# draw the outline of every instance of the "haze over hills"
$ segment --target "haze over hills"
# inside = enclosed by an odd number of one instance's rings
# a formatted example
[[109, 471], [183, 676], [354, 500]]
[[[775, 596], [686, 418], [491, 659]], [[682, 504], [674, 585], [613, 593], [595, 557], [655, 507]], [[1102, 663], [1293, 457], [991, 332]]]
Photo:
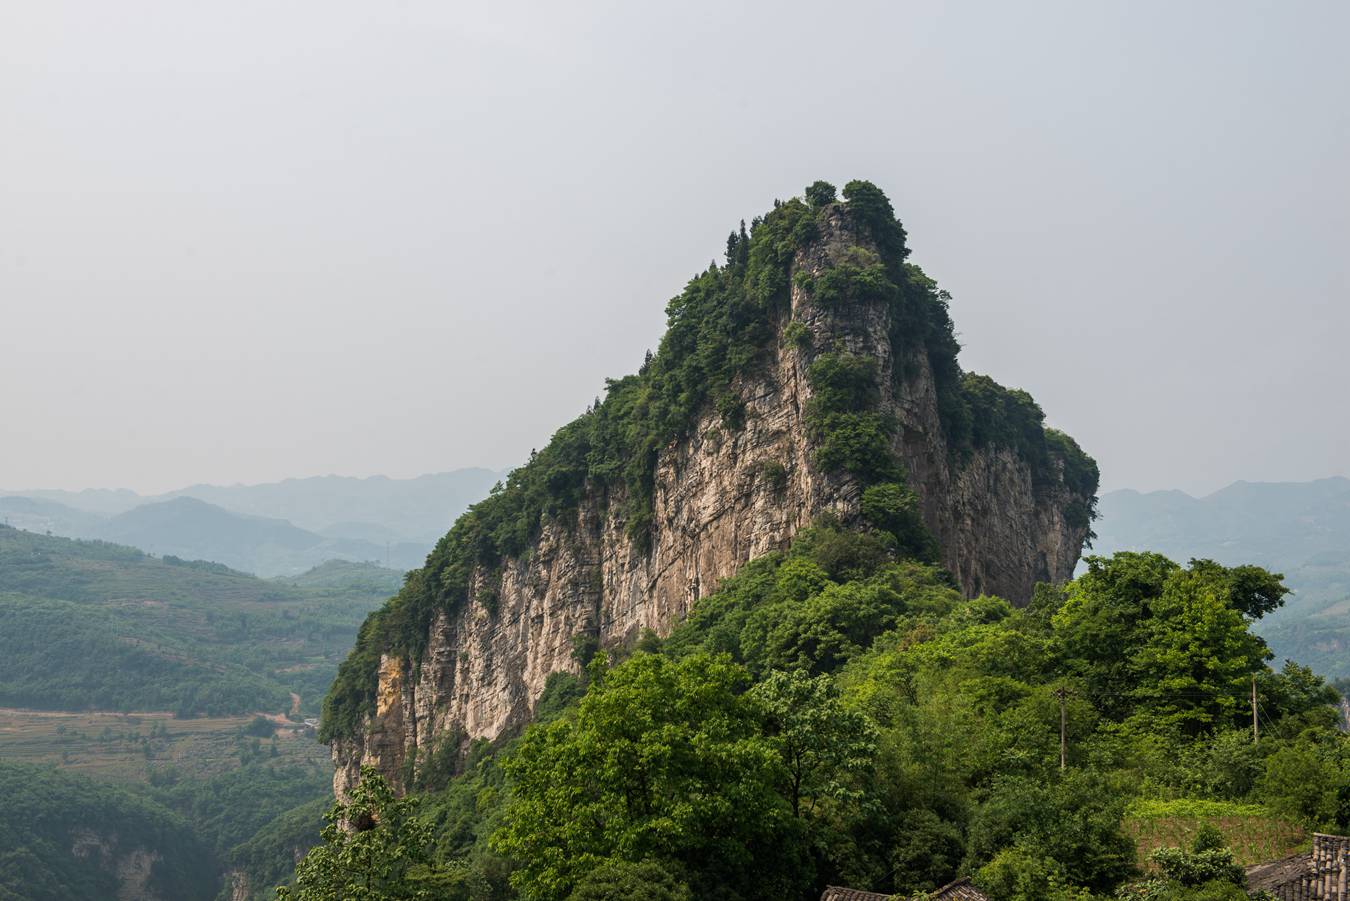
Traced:
[[380, 540], [433, 541], [441, 537], [461, 511], [483, 498], [504, 473], [477, 467], [402, 479], [383, 477], [356, 478], [330, 475], [254, 485], [195, 485], [168, 493], [164, 497], [193, 497], [239, 513], [284, 519], [304, 529], [340, 537]]
[[372, 561], [401, 571], [420, 565], [433, 544], [463, 510], [486, 495], [501, 474], [485, 469], [466, 469], [399, 480], [379, 476], [363, 479], [327, 476], [248, 486], [197, 485], [149, 498], [126, 490], [0, 492], [0, 519], [18, 528], [68, 537], [98, 539], [133, 546], [150, 553], [217, 562], [264, 577], [299, 574], [327, 560]]
[[1144, 493], [1127, 489], [1104, 494], [1099, 501], [1100, 520], [1094, 525], [1098, 536], [1090, 553], [1106, 556], [1122, 550], [1153, 550], [1177, 560], [1208, 558], [1226, 565], [1254, 563], [1282, 573], [1293, 590], [1284, 607], [1262, 620], [1259, 629], [1279, 658], [1293, 658], [1332, 678], [1350, 676], [1350, 542], [1350, 479], [1334, 477], [1305, 482], [1237, 482], [1199, 499], [1177, 489]]

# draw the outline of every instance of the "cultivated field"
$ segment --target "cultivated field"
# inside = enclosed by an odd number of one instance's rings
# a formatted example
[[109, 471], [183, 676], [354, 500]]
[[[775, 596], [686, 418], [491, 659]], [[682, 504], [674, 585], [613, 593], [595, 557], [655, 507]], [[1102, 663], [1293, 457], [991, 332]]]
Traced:
[[1139, 802], [1124, 820], [1125, 831], [1137, 841], [1140, 865], [1150, 869], [1149, 853], [1159, 847], [1189, 847], [1201, 827], [1208, 824], [1218, 828], [1233, 851], [1237, 863], [1245, 866], [1277, 859], [1309, 846], [1312, 836], [1303, 828], [1280, 818], [1258, 805], [1188, 800]]
[[128, 783], [145, 782], [171, 775], [201, 780], [235, 768], [249, 760], [275, 758], [278, 763], [311, 762], [318, 766], [328, 767], [328, 750], [316, 741], [312, 731], [273, 716], [274, 736], [245, 734], [254, 721], [252, 716], [176, 719], [169, 713], [52, 712], [0, 707], [0, 759], [51, 764], [92, 776]]

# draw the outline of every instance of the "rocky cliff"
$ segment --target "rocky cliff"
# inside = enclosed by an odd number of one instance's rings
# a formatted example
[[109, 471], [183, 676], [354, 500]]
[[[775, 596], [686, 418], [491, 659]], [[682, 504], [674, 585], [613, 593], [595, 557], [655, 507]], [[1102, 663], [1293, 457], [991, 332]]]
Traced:
[[[736, 308], [763, 317], [756, 353], [698, 406], [677, 437], [655, 448], [646, 481], [605, 478], [594, 439], [574, 497], [527, 520], [528, 540], [516, 553], [473, 552], [458, 596], [443, 589], [458, 570], [435, 562], [458, 535], [453, 531], [401, 597], [366, 629], [330, 700], [329, 729], [340, 797], [365, 763], [374, 765], [397, 785], [406, 786], [419, 758], [472, 737], [496, 737], [527, 722], [551, 672], [578, 670], [572, 652], [577, 636], [590, 636], [602, 646], [623, 646], [648, 628], [663, 636], [718, 582], [758, 555], [785, 547], [796, 531], [824, 514], [864, 528], [863, 491], [875, 481], [865, 459], [840, 465], [826, 449], [830, 428], [879, 423], [885, 446], [863, 447], [862, 456], [893, 457], [942, 560], [967, 594], [991, 593], [1025, 603], [1037, 582], [1069, 579], [1087, 535], [1096, 484], [1095, 466], [1065, 437], [1044, 428], [1031, 398], [987, 382], [970, 384], [957, 368], [945, 298], [918, 270], [904, 262], [903, 231], [861, 209], [874, 196], [856, 189], [848, 203], [792, 201], [729, 241], [727, 266], [714, 272], [719, 284], [759, 284], [780, 269], [778, 280]], [[865, 413], [822, 414], [822, 359], [866, 362]], [[696, 343], [671, 340], [695, 313], [678, 299], [671, 306], [672, 331], [651, 366], [672, 368], [668, 358], [697, 353]], [[641, 387], [661, 376], [643, 372], [638, 398], [660, 393]], [[606, 416], [622, 386], [591, 417]], [[505, 489], [526, 492], [524, 478]]]

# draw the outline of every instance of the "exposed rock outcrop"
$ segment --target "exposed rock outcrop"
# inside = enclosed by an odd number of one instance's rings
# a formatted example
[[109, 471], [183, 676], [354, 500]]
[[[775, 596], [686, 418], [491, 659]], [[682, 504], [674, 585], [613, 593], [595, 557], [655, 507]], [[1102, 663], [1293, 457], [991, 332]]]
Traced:
[[139, 847], [124, 848], [116, 835], [102, 836], [90, 830], [80, 830], [72, 835], [71, 853], [75, 857], [96, 862], [99, 867], [115, 875], [118, 887], [117, 901], [158, 901], [160, 896], [149, 889], [155, 864], [162, 859], [158, 852]]
[[[474, 596], [490, 598], [435, 615], [419, 661], [401, 653], [386, 653], [379, 662], [376, 710], [358, 734], [334, 739], [335, 791], [343, 797], [364, 764], [372, 764], [397, 786], [404, 786], [412, 762], [444, 741], [498, 736], [527, 721], [550, 673], [578, 669], [572, 657], [574, 635], [590, 634], [606, 647], [633, 640], [644, 628], [665, 635], [707, 594], [748, 560], [786, 545], [797, 531], [828, 511], [847, 523], [858, 519], [862, 487], [855, 478], [818, 467], [807, 421], [810, 362], [827, 348], [872, 357], [877, 364], [881, 408], [897, 421], [892, 444], [921, 503], [923, 520], [940, 544], [943, 560], [967, 594], [992, 593], [1023, 604], [1037, 582], [1069, 579], [1088, 532], [1086, 516], [1071, 514], [1091, 504], [1053, 470], [1048, 477], [1012, 449], [992, 446], [957, 455], [946, 445], [934, 372], [923, 346], [894, 346], [890, 312], [883, 302], [826, 305], [813, 297], [810, 278], [792, 278], [789, 309], [779, 313], [771, 362], [734, 385], [745, 411], [743, 428], [732, 428], [709, 409], [686, 439], [665, 448], [658, 456], [650, 547], [629, 539], [613, 489], [589, 491], [573, 515], [547, 520], [529, 552], [475, 575]], [[824, 216], [819, 236], [794, 254], [791, 272], [818, 275], [870, 241], [839, 207]]]

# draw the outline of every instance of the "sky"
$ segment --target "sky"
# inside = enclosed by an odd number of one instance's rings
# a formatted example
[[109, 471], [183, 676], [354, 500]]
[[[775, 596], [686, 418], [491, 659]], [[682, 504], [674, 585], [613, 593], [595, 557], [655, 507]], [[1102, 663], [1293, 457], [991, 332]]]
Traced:
[[664, 303], [724, 248], [727, 231], [816, 180], [870, 179], [888, 193], [909, 233], [914, 260], [950, 292], [965, 367], [1026, 390], [1101, 463], [1104, 488], [1213, 490], [1235, 480], [1298, 480], [1350, 473], [1350, 352], [1350, 68], [1343, 57], [1350, 5], [1338, 2], [718, 3], [176, 2], [6, 2], [0, 51], [0, 488], [128, 487], [150, 493], [197, 482], [246, 483], [328, 473], [403, 477], [466, 466], [513, 467], [602, 391], [604, 378], [633, 372], [664, 329]]

